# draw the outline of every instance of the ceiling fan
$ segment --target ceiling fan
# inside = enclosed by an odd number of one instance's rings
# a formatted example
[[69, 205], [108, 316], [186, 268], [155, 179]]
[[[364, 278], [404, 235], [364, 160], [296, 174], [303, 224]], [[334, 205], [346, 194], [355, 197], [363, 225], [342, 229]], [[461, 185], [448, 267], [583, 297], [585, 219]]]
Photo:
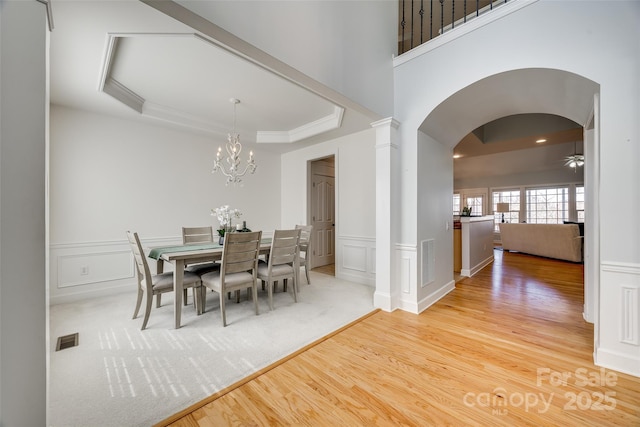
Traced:
[[569, 156], [565, 157], [565, 166], [572, 167], [575, 171], [578, 167], [582, 167], [584, 164], [584, 155], [582, 154], [578, 154], [576, 148], [576, 141], [574, 141], [574, 154]]

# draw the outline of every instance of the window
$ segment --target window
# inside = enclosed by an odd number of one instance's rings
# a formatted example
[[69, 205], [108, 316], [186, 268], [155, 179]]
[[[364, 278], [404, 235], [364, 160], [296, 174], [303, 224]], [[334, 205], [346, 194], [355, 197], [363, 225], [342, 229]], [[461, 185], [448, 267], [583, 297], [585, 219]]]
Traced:
[[453, 207], [454, 211], [454, 215], [460, 215], [463, 208], [467, 207], [471, 208], [471, 215], [476, 216], [481, 216], [490, 208], [485, 201], [489, 199], [488, 194], [489, 194], [486, 188], [478, 188], [474, 189], [455, 190], [454, 194]]
[[569, 191], [568, 187], [556, 187], [554, 188], [538, 188], [526, 190], [526, 217], [528, 223], [561, 224], [568, 219], [569, 199], [568, 195]]
[[460, 215], [461, 210], [460, 201], [460, 195], [459, 193], [455, 193], [453, 196], [453, 215], [455, 216]]
[[492, 193], [493, 199], [492, 203], [494, 216], [495, 231], [499, 233], [499, 225], [497, 224], [502, 223], [503, 213], [497, 213], [497, 203], [509, 203], [509, 212], [504, 212], [504, 222], [515, 223], [520, 222], [520, 189], [516, 190], [507, 190], [495, 191]]
[[483, 196], [474, 196], [472, 197], [466, 197], [466, 201], [465, 206], [472, 208], [471, 211], [472, 215], [479, 215], [479, 216], [483, 215]]
[[576, 186], [576, 204], [577, 222], [585, 222], [585, 201], [584, 186]]

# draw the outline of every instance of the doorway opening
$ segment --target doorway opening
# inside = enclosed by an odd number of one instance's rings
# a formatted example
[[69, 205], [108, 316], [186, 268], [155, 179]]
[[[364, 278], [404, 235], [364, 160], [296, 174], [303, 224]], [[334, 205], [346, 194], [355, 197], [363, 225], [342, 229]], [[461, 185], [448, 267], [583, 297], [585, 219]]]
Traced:
[[317, 160], [310, 161], [308, 179], [308, 214], [307, 223], [313, 226], [313, 233], [311, 241], [310, 262], [310, 269], [325, 274], [335, 275], [335, 231], [336, 227], [335, 212], [335, 156], [331, 155]]

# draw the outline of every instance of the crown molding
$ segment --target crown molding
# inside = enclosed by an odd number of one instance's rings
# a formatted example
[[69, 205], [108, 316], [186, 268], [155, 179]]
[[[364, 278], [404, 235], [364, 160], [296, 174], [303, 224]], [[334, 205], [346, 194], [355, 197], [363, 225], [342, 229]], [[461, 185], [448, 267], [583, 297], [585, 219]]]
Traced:
[[341, 126], [344, 113], [344, 108], [335, 105], [333, 114], [328, 115], [319, 119], [288, 131], [257, 131], [256, 138], [256, 143], [292, 143], [336, 129]]
[[141, 97], [111, 77], [109, 77], [102, 87], [102, 91], [138, 112], [138, 113], [142, 113], [145, 102], [145, 99]]
[[40, 3], [44, 4], [46, 8], [46, 12], [48, 25], [49, 32], [53, 31], [54, 27], [53, 16], [51, 5], [51, 1], [49, 0], [36, 0]]
[[[144, 116], [153, 119], [194, 130], [214, 134], [224, 134], [226, 131], [200, 117], [157, 104], [151, 103], [123, 84], [119, 82], [111, 76], [112, 68], [118, 53], [118, 46], [121, 39], [132, 37], [192, 37], [205, 42], [212, 43], [209, 39], [194, 33], [108, 33], [99, 76], [98, 90], [114, 98]], [[333, 113], [293, 129], [280, 131], [256, 131], [256, 143], [292, 143], [330, 131], [340, 128], [342, 124], [345, 108], [335, 105]]]
[[143, 115], [154, 119], [180, 126], [186, 127], [190, 129], [212, 134], [226, 134], [229, 129], [223, 129], [204, 119], [195, 115], [187, 114], [181, 111], [157, 104], [146, 101], [142, 110]]

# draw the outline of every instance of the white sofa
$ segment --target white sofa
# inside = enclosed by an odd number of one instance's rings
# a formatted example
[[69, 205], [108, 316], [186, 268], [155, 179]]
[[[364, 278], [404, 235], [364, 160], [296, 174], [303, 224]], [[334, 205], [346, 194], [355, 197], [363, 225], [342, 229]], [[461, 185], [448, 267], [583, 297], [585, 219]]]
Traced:
[[539, 224], [517, 223], [500, 223], [500, 231], [503, 250], [523, 252], [529, 254], [576, 262], [582, 262], [582, 238], [577, 224]]

